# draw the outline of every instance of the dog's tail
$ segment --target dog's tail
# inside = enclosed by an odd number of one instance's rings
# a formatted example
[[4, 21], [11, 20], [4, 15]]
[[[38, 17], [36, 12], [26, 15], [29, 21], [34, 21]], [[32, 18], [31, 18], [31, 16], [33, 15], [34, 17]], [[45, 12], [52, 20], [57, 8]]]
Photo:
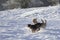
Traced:
[[47, 23], [47, 20], [42, 20], [41, 18], [43, 28], [45, 28]]
[[46, 19], [44, 25], [46, 26], [47, 25], [47, 21]]
[[42, 23], [47, 23], [47, 20], [45, 20], [45, 21], [41, 19]]
[[47, 20], [45, 20], [45, 25], [47, 22]]

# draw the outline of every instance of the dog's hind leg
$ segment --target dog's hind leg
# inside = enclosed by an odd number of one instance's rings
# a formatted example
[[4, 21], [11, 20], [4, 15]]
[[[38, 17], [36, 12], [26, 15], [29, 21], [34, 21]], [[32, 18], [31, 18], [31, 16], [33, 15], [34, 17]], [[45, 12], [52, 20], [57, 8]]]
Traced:
[[36, 31], [37, 30], [32, 30], [32, 33], [35, 33]]
[[39, 31], [41, 29], [39, 28], [36, 30]]

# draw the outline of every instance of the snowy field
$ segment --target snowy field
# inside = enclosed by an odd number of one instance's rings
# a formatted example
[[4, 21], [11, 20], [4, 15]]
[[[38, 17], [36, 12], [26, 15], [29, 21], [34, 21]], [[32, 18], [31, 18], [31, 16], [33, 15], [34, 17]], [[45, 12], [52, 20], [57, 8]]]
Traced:
[[[50, 7], [52, 6], [46, 7], [36, 8], [22, 9], [17, 9], [2, 11], [0, 11], [0, 40], [60, 40], [60, 6], [58, 5], [56, 6], [54, 6]], [[32, 21], [33, 18], [37, 18], [38, 21], [41, 22], [41, 19], [46, 19], [47, 21], [47, 25], [45, 29], [41, 29], [41, 30], [35, 33], [32, 33], [27, 26], [27, 24], [33, 24]]]

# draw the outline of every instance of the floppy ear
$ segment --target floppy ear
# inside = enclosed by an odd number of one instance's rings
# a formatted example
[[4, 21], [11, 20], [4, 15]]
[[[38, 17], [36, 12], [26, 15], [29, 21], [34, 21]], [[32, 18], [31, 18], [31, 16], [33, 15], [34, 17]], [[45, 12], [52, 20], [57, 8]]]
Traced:
[[28, 24], [28, 27], [32, 26], [30, 25], [32, 24]]

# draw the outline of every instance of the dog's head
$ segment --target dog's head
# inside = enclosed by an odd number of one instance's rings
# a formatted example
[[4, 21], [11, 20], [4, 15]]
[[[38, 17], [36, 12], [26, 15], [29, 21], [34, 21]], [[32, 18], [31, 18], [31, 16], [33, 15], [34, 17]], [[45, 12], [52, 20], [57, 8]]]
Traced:
[[33, 19], [33, 23], [36, 24], [37, 23], [37, 19]]

